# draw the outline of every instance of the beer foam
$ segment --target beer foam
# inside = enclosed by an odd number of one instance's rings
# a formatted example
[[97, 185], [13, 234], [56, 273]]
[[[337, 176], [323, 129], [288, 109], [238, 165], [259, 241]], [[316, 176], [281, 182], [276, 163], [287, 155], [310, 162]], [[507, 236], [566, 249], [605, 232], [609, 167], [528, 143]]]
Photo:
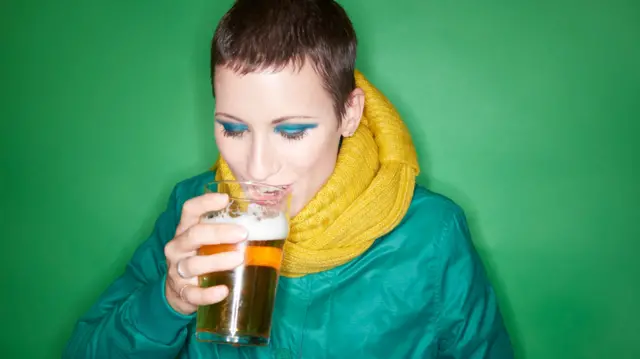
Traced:
[[244, 215], [236, 217], [231, 217], [227, 215], [218, 216], [213, 218], [206, 218], [202, 221], [205, 223], [231, 223], [241, 225], [247, 229], [249, 233], [248, 240], [254, 241], [282, 240], [288, 238], [289, 228], [289, 224], [287, 219], [283, 213], [271, 218], [262, 218], [252, 215]]

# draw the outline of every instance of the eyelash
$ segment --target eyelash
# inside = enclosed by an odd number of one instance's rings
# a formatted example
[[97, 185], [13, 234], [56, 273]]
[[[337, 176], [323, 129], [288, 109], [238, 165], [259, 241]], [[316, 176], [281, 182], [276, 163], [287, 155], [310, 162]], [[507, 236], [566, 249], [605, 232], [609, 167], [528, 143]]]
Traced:
[[291, 141], [299, 140], [306, 136], [308, 134], [308, 130], [305, 129], [292, 132], [288, 132], [281, 130], [277, 130], [276, 128], [275, 132], [278, 133], [284, 138]]
[[[282, 130], [274, 129], [274, 133], [275, 132], [279, 134], [285, 139], [292, 141], [300, 140], [305, 137], [308, 133], [307, 129], [291, 132], [284, 131]], [[230, 138], [242, 138], [245, 132], [249, 130], [227, 130], [223, 124], [222, 131], [223, 136]]]
[[223, 127], [222, 130], [222, 132], [225, 137], [234, 138], [241, 138], [243, 135], [245, 131], [234, 131], [228, 130]]

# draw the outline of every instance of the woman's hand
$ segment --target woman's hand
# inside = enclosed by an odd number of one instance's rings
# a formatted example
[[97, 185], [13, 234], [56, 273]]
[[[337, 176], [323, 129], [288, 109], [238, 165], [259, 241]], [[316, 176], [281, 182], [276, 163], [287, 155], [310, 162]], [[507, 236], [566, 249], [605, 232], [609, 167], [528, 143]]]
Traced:
[[243, 253], [237, 252], [227, 252], [204, 256], [197, 255], [198, 249], [204, 245], [212, 245], [224, 243], [237, 243], [247, 239], [248, 231], [242, 226], [231, 224], [206, 224], [200, 223], [201, 216], [208, 212], [224, 208], [228, 202], [228, 195], [219, 193], [210, 193], [191, 199], [184, 203], [180, 222], [177, 227], [175, 237], [165, 245], [165, 253], [168, 271], [165, 286], [165, 294], [168, 302], [175, 311], [186, 315], [196, 312], [197, 306], [216, 303], [222, 301], [228, 294], [229, 289], [225, 286], [217, 286], [203, 289], [198, 286], [197, 276], [208, 273], [233, 269], [242, 263], [244, 259]]

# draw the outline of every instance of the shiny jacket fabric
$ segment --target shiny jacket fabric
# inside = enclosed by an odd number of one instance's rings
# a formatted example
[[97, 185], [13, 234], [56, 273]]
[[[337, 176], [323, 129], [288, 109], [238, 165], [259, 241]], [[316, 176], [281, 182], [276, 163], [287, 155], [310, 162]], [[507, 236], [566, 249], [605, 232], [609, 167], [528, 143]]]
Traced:
[[196, 342], [194, 334], [195, 315], [186, 316], [175, 312], [167, 303], [163, 293], [166, 268], [163, 251], [165, 243], [173, 238], [184, 201], [202, 193], [203, 186], [215, 178], [211, 171], [181, 182], [174, 189], [166, 209], [157, 220], [153, 233], [137, 250], [122, 275], [104, 292], [93, 306], [78, 322], [63, 354], [63, 358], [86, 359], [108, 358], [171, 359], [178, 358], [235, 359], [342, 358], [353, 359], [440, 358], [463, 359], [512, 359], [513, 353], [494, 292], [472, 243], [463, 211], [449, 199], [418, 186], [409, 210], [401, 224], [389, 234], [377, 240], [369, 250], [351, 262], [331, 270], [298, 278], [280, 278], [273, 320], [271, 343], [268, 347], [237, 347]]

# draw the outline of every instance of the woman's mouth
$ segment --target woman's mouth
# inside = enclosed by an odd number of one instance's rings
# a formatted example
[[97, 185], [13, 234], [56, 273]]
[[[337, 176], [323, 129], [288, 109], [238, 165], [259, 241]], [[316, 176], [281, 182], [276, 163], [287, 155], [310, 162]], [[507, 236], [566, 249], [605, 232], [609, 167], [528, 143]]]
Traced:
[[263, 186], [257, 185], [255, 186], [251, 186], [248, 188], [250, 196], [255, 200], [262, 201], [275, 201], [279, 200], [283, 198], [290, 193], [291, 185], [267, 185]]

